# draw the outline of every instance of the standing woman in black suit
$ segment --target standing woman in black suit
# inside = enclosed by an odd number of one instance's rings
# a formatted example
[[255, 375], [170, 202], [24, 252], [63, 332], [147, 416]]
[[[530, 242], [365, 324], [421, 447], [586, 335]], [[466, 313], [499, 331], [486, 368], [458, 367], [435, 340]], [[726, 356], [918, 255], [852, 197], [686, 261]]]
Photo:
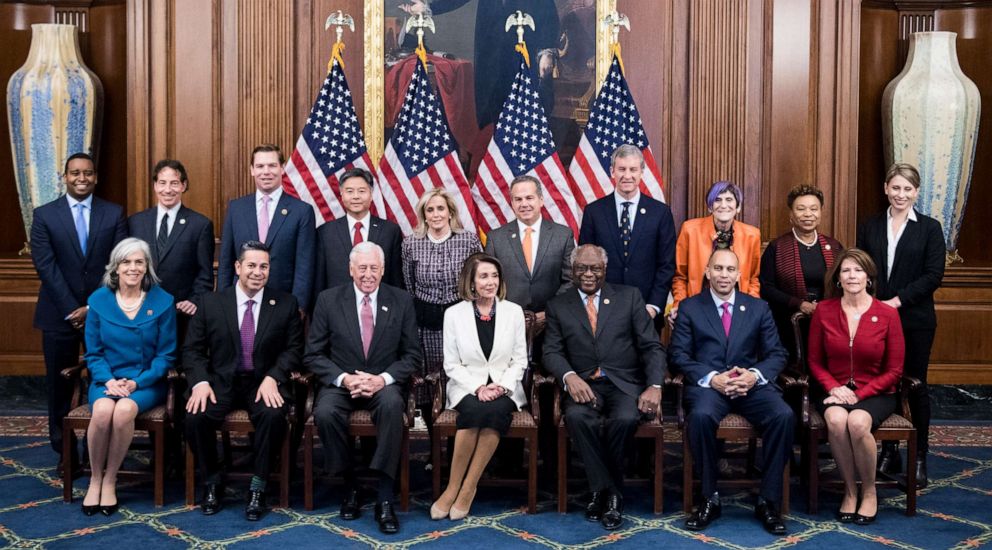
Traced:
[[[915, 210], [914, 205], [919, 193], [920, 177], [915, 166], [902, 163], [889, 167], [883, 188], [890, 206], [886, 211], [872, 217], [858, 228], [857, 246], [869, 253], [879, 269], [877, 298], [899, 311], [906, 343], [904, 374], [923, 381], [922, 390], [910, 396], [910, 408], [918, 439], [916, 463], [916, 477], [921, 488], [927, 485], [926, 459], [931, 411], [926, 379], [929, 359], [936, 328], [934, 293], [939, 288], [944, 273], [946, 249], [941, 225], [938, 221]], [[877, 468], [890, 474], [901, 469], [897, 445], [885, 445]]]

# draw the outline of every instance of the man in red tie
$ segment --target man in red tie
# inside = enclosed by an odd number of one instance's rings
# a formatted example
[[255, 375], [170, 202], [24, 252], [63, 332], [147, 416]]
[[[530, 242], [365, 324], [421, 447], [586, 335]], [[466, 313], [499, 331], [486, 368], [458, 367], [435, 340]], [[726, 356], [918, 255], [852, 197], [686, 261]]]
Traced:
[[223, 473], [217, 468], [216, 431], [231, 410], [246, 409], [254, 429], [254, 465], [246, 513], [247, 520], [256, 521], [264, 514], [266, 485], [275, 453], [281, 446], [288, 428], [286, 413], [292, 393], [290, 373], [299, 369], [304, 342], [302, 322], [298, 313], [298, 303], [294, 295], [267, 287], [270, 269], [270, 252], [260, 241], [248, 241], [242, 244], [234, 269], [238, 277], [237, 284], [224, 290], [203, 295], [189, 326], [184, 348], [182, 366], [190, 387], [185, 425], [186, 437], [196, 459], [198, 471], [206, 486], [201, 508], [202, 514], [213, 515], [221, 509]]
[[370, 466], [379, 478], [375, 518], [381, 533], [394, 534], [400, 529], [394, 510], [394, 483], [399, 464], [408, 381], [422, 360], [422, 356], [412, 297], [403, 290], [381, 283], [386, 262], [382, 248], [373, 242], [365, 241], [354, 246], [349, 256], [349, 266], [352, 282], [321, 292], [316, 301], [303, 364], [317, 377], [318, 389], [313, 415], [325, 452], [325, 468], [333, 475], [341, 475], [346, 483], [340, 514], [345, 521], [360, 517], [361, 507], [348, 428], [350, 413], [357, 408], [369, 410], [378, 435]]

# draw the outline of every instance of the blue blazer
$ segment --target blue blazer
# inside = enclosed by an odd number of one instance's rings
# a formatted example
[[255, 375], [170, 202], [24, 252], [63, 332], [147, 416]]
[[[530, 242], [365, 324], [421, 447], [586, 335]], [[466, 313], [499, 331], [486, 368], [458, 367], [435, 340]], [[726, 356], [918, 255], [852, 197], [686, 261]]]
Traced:
[[605, 249], [609, 258], [606, 279], [609, 283], [633, 286], [639, 289], [646, 303], [664, 310], [675, 272], [675, 257], [676, 233], [670, 207], [641, 193], [634, 219], [629, 257], [624, 258], [614, 192], [587, 205], [584, 212], [578, 241], [580, 245], [595, 244]]
[[176, 343], [176, 316], [173, 297], [157, 285], [149, 290], [142, 306], [133, 320], [128, 318], [117, 305], [114, 292], [107, 287], [101, 287], [90, 296], [88, 303], [90, 307], [86, 320], [85, 338], [87, 366], [94, 384], [103, 384], [112, 379], [124, 377], [135, 381], [139, 389], [147, 388], [163, 380], [168, 370], [175, 363]]
[[[314, 212], [311, 206], [283, 192], [275, 208], [275, 212], [265, 242], [271, 249], [269, 278], [267, 286], [294, 295], [302, 308], [310, 303], [313, 282], [316, 233], [316, 224]], [[222, 290], [232, 286], [237, 278], [234, 266], [241, 245], [247, 240], [258, 240], [258, 231], [254, 192], [249, 195], [233, 200], [229, 204], [222, 232], [217, 287]]]
[[75, 222], [65, 195], [35, 209], [30, 234], [33, 262], [41, 282], [34, 318], [34, 327], [46, 331], [72, 332], [73, 328], [65, 319], [72, 311], [86, 304], [88, 298], [100, 285], [113, 247], [127, 236], [127, 226], [122, 207], [93, 196], [86, 255], [82, 252], [75, 229]]
[[695, 385], [713, 371], [720, 373], [734, 366], [757, 369], [772, 384], [786, 365], [788, 355], [781, 343], [769, 306], [766, 302], [738, 291], [736, 293], [729, 338], [725, 335], [722, 323], [710, 292], [706, 291], [681, 301], [669, 348], [671, 361], [676, 370], [685, 374], [687, 384]]
[[157, 244], [158, 229], [156, 222], [159, 207], [155, 206], [131, 216], [128, 220], [130, 235], [142, 239], [148, 243], [152, 252], [154, 269], [161, 280], [161, 285], [177, 302], [192, 299], [214, 290], [213, 266], [214, 256], [213, 223], [206, 217], [184, 206], [180, 207], [163, 251], [159, 250]]

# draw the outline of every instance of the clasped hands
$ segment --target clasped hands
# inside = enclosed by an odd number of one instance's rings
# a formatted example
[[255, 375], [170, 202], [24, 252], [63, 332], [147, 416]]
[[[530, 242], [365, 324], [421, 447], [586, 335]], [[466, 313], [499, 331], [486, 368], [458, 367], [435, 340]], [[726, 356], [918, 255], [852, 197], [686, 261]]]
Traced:
[[356, 371], [355, 373], [346, 375], [342, 381], [342, 386], [350, 392], [352, 398], [367, 398], [371, 397], [385, 386], [385, 381], [382, 376], [366, 373], [362, 371]]
[[488, 402], [493, 401], [506, 394], [505, 388], [494, 383], [489, 383], [491, 384], [479, 386], [475, 393], [476, 397], [482, 402]]
[[109, 396], [118, 397], [127, 397], [137, 389], [137, 383], [131, 380], [124, 378], [112, 379], [105, 383], [105, 394]]
[[823, 400], [824, 405], [852, 405], [857, 403], [859, 399], [855, 392], [848, 387], [843, 385], [836, 387], [829, 392], [829, 396]]
[[710, 387], [715, 390], [731, 399], [745, 396], [756, 383], [757, 379], [755, 374], [738, 366], [735, 366], [724, 372], [713, 376], [710, 381]]

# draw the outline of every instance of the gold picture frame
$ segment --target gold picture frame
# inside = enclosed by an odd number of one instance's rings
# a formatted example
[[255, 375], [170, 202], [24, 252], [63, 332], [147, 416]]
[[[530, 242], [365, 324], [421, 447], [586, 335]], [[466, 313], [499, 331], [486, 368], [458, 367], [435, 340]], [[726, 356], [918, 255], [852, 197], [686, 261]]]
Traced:
[[[384, 3], [376, 0], [369, 0], [364, 3], [364, 34], [363, 38], [364, 54], [364, 95], [366, 99], [364, 107], [365, 137], [368, 152], [373, 162], [377, 163], [384, 150], [384, 106], [382, 101], [368, 99], [383, 97], [385, 84], [384, 21]], [[604, 17], [616, 10], [617, 0], [596, 0], [596, 90], [600, 87], [608, 71], [611, 33], [609, 28], [601, 24]]]

